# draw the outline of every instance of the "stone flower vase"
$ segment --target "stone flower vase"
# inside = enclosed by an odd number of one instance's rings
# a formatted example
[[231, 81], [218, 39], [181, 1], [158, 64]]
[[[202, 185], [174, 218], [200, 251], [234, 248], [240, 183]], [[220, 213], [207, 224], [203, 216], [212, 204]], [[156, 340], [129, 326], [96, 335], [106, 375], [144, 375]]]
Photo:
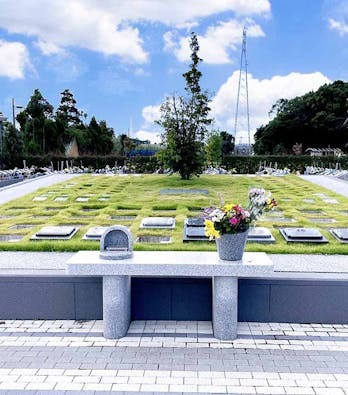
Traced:
[[234, 261], [241, 260], [243, 256], [244, 250], [248, 235], [249, 229], [243, 232], [231, 234], [221, 234], [220, 238], [216, 239], [217, 247], [219, 258], [223, 260]]

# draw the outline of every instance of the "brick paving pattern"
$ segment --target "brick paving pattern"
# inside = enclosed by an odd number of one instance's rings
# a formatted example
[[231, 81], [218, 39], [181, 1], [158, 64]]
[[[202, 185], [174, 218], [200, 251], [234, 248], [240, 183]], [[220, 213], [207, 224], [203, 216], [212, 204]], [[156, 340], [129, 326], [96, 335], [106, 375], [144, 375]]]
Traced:
[[212, 322], [133, 321], [126, 337], [118, 340], [110, 340], [102, 338], [102, 321], [7, 321], [0, 321], [0, 394], [84, 394], [169, 393], [287, 394], [340, 395], [348, 394], [348, 325], [294, 324], [272, 323], [238, 323], [238, 338], [234, 341], [219, 341], [212, 336]]

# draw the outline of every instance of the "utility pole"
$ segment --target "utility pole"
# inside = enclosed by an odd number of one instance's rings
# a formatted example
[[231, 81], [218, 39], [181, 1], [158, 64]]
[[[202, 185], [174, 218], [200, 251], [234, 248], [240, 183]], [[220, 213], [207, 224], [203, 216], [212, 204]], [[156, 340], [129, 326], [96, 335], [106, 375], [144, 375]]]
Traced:
[[17, 109], [21, 109], [24, 107], [16, 105], [15, 106], [15, 101], [13, 97], [12, 100], [12, 115], [13, 127], [16, 128], [15, 111], [16, 107]]
[[[247, 140], [249, 155], [251, 152], [250, 121], [249, 105], [248, 82], [248, 67], [246, 51], [247, 29], [245, 25], [243, 29], [242, 44], [242, 49], [240, 63], [239, 75], [237, 95], [235, 117], [235, 123], [234, 127], [235, 137], [235, 141], [237, 141], [237, 134], [240, 132], [247, 132]], [[246, 118], [246, 125], [242, 126], [246, 126], [246, 130], [240, 130], [241, 118]], [[244, 108], [245, 114], [240, 115], [242, 100], [246, 108]], [[242, 136], [242, 135], [238, 137], [242, 140]]]

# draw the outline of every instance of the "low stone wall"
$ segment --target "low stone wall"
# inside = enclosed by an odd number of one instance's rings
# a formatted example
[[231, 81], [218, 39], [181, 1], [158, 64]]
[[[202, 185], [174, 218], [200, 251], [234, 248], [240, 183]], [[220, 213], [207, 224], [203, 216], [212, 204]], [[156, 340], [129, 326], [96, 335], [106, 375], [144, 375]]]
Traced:
[[[279, 280], [273, 279], [239, 279], [238, 321], [272, 322], [325, 323], [348, 324], [348, 281]], [[70, 319], [83, 320], [102, 319], [102, 282], [100, 277], [90, 277], [46, 276], [39, 277], [17, 276], [0, 276], [0, 319]], [[201, 278], [142, 278], [132, 277], [132, 319], [191, 320], [211, 320], [212, 313], [211, 296], [211, 279]]]

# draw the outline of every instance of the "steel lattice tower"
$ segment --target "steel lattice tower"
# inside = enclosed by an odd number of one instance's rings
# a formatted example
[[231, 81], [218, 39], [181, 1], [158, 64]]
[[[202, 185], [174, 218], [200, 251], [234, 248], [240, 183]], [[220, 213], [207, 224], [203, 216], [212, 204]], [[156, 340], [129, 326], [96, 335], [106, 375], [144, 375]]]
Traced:
[[[246, 43], [247, 35], [247, 30], [245, 25], [243, 29], [242, 47], [240, 63], [238, 86], [236, 105], [234, 130], [235, 134], [235, 140], [237, 143], [237, 137], [240, 132], [247, 131], [247, 141], [249, 153], [251, 152], [250, 124], [249, 102], [248, 85], [248, 74], [247, 51]], [[246, 112], [241, 114], [240, 113], [242, 108]], [[244, 137], [239, 136], [241, 140]], [[241, 108], [243, 104], [245, 107]]]

